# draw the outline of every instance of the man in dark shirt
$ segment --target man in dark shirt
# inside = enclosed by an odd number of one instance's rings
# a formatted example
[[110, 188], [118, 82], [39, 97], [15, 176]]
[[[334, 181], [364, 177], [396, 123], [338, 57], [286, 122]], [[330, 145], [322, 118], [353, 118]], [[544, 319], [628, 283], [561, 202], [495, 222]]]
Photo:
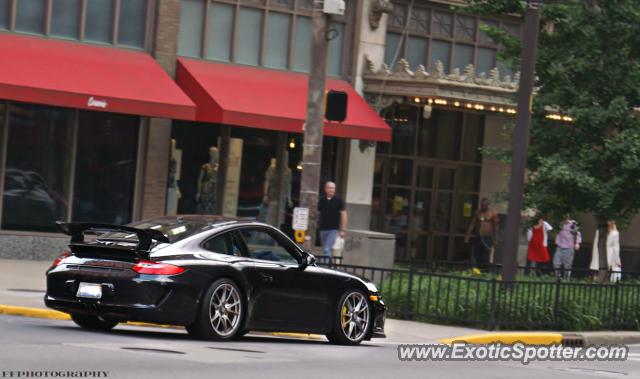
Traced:
[[318, 227], [324, 256], [331, 257], [332, 253], [332, 249], [338, 236], [343, 238], [347, 220], [347, 214], [343, 200], [335, 195], [335, 182], [327, 181], [324, 188], [325, 196], [321, 197], [318, 203], [319, 221]]

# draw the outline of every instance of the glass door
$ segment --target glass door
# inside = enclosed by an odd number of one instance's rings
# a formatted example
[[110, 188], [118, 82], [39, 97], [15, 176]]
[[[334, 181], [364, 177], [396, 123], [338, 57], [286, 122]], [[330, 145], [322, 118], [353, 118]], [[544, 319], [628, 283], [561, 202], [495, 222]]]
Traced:
[[453, 215], [454, 191], [457, 167], [453, 165], [427, 164], [418, 163], [415, 168], [414, 181], [411, 202], [409, 236], [410, 243], [409, 250], [410, 254], [409, 258], [413, 260], [448, 260], [453, 231]]

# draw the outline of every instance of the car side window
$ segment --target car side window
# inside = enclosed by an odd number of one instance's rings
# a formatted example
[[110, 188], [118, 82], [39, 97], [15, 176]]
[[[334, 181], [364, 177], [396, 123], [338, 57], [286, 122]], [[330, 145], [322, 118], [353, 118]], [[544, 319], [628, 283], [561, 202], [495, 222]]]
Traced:
[[240, 255], [235, 252], [230, 243], [227, 234], [223, 234], [210, 239], [204, 242], [205, 243], [201, 246], [205, 249], [212, 252], [228, 255]]
[[299, 264], [296, 259], [281, 242], [265, 230], [257, 229], [242, 229], [237, 232], [244, 239], [248, 254], [251, 258], [290, 264]]

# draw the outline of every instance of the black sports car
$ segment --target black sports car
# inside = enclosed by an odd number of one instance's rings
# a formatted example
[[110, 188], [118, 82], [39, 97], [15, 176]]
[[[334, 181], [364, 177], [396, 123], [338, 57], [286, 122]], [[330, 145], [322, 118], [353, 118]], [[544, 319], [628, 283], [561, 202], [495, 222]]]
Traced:
[[48, 307], [69, 313], [78, 326], [95, 329], [110, 329], [122, 321], [137, 321], [183, 325], [189, 333], [199, 338], [226, 340], [242, 335], [249, 330], [299, 332], [325, 334], [331, 343], [356, 344], [374, 337], [384, 337], [385, 306], [375, 285], [365, 279], [346, 273], [316, 266], [315, 258], [274, 227], [260, 223], [220, 217], [198, 216], [163, 217], [122, 226], [86, 223], [58, 223], [58, 229], [71, 236], [69, 251], [63, 253], [47, 272], [47, 292], [44, 300]]

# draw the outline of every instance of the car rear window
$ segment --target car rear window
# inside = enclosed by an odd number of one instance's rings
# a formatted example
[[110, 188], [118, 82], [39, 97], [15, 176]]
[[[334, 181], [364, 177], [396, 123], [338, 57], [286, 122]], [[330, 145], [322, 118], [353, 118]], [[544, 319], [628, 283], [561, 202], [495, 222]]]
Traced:
[[[129, 226], [140, 229], [153, 229], [162, 232], [173, 243], [196, 233], [204, 228], [207, 224], [198, 223], [175, 219], [177, 220], [161, 220], [147, 221], [130, 224]], [[100, 235], [98, 238], [101, 240], [131, 240], [132, 242], [137, 240], [136, 234], [123, 232], [113, 232]]]

